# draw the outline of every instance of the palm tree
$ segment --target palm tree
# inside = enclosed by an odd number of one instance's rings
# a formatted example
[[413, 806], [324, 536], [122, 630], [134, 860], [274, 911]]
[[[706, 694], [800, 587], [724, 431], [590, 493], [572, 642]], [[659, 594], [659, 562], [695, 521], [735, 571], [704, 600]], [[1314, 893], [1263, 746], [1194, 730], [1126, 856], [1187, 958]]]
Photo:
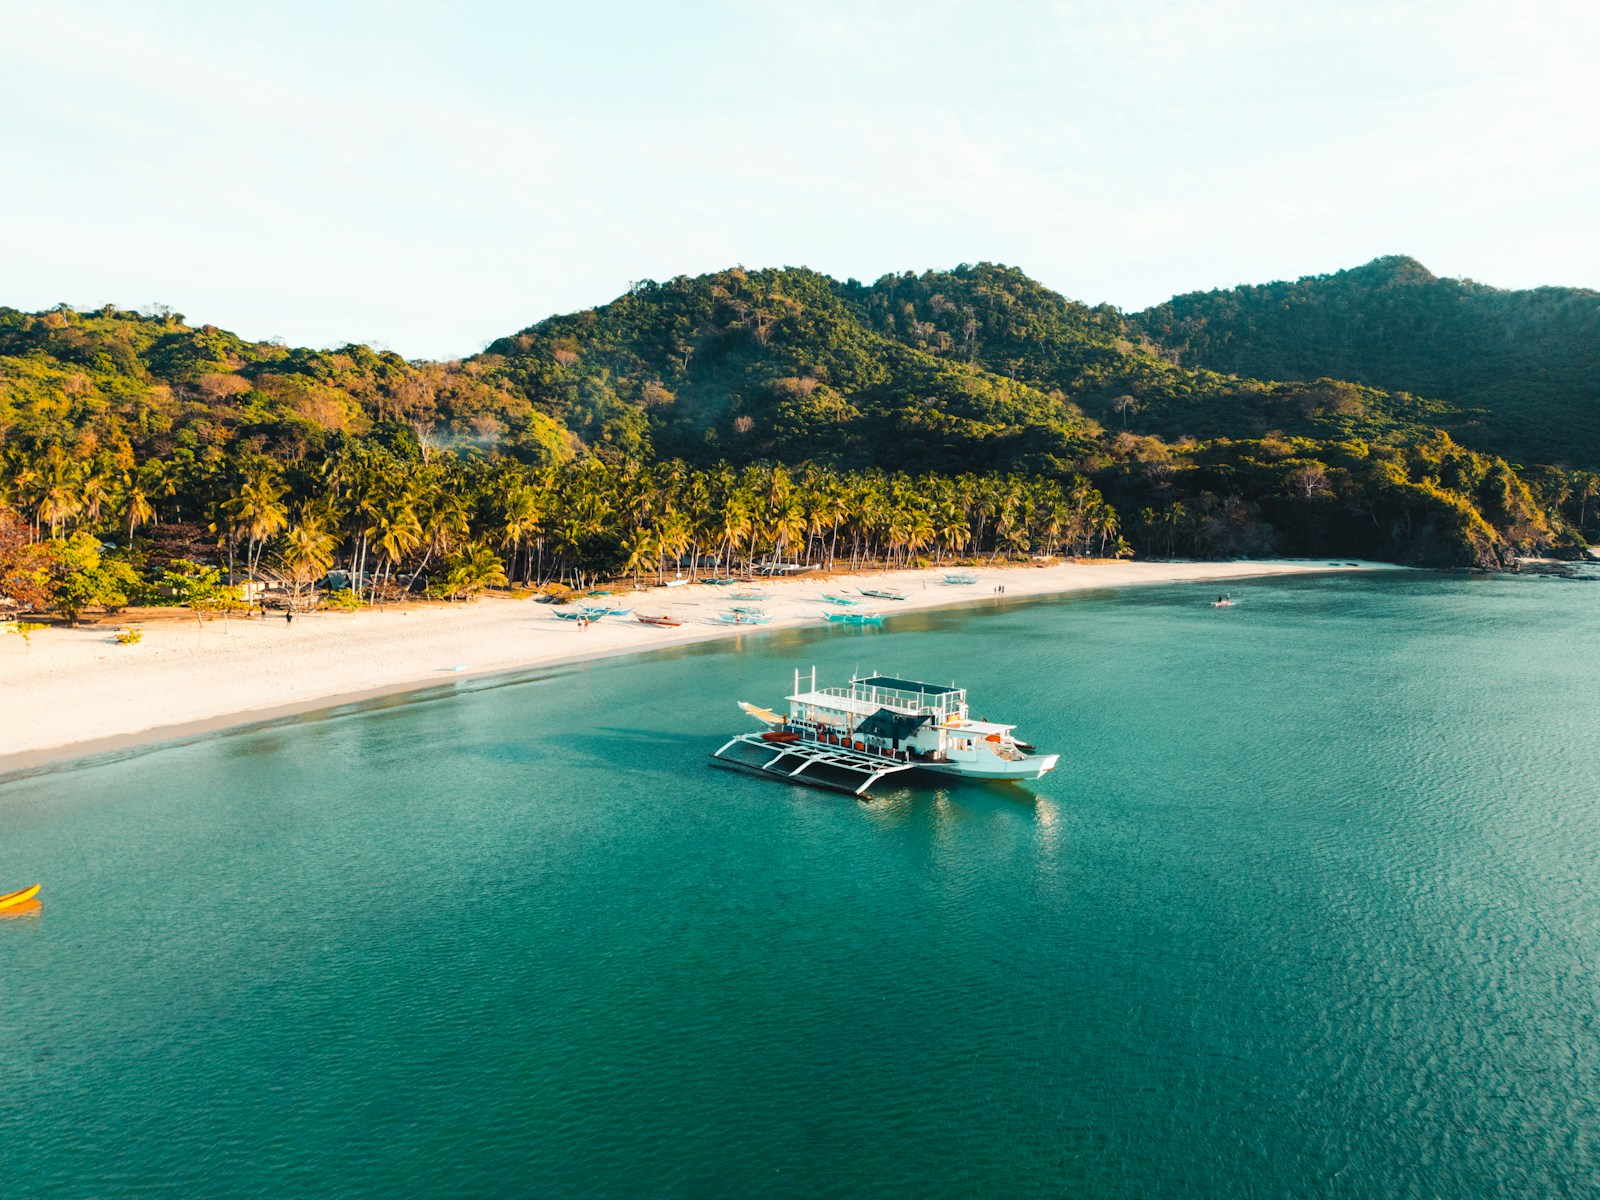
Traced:
[[301, 521], [289, 527], [283, 535], [283, 543], [280, 558], [297, 596], [302, 585], [309, 582], [312, 587], [312, 600], [315, 604], [315, 581], [323, 576], [333, 564], [336, 545], [335, 538], [323, 528], [308, 519], [303, 511]]
[[108, 477], [98, 464], [89, 467], [84, 474], [80, 490], [80, 496], [83, 513], [92, 527], [97, 526], [103, 509], [112, 497]]
[[150, 492], [146, 472], [142, 470], [126, 473], [124, 480], [124, 506], [127, 534], [130, 542], [137, 529], [155, 520], [156, 513], [150, 498]]
[[905, 528], [905, 545], [908, 555], [914, 555], [931, 543], [935, 535], [935, 526], [931, 517], [925, 509], [917, 508], [909, 513]]
[[457, 490], [440, 485], [426, 497], [424, 510], [419, 516], [421, 544], [425, 554], [416, 569], [413, 587], [434, 556], [446, 556], [461, 542], [470, 536], [470, 521], [466, 499]]
[[680, 562], [684, 553], [688, 550], [693, 538], [693, 525], [683, 512], [667, 512], [658, 522], [654, 538], [654, 544], [658, 568], [669, 556]]
[[247, 543], [246, 568], [248, 574], [255, 575], [259, 554], [269, 538], [288, 525], [288, 512], [284, 502], [287, 490], [274, 476], [272, 470], [263, 468], [256, 471], [239, 487], [238, 494], [223, 503], [222, 510], [227, 519], [230, 554], [230, 584], [232, 580], [232, 548], [241, 538]]
[[81, 477], [78, 467], [59, 447], [53, 445], [33, 474], [32, 491], [35, 498], [36, 530], [40, 521], [49, 525], [52, 538], [59, 537], [65, 524], [82, 510], [82, 502], [80, 493]]
[[395, 487], [374, 507], [371, 542], [378, 551], [385, 568], [385, 583], [392, 579], [395, 567], [422, 543], [423, 532], [408, 489]]
[[971, 536], [970, 525], [965, 515], [960, 512], [954, 503], [946, 501], [936, 508], [934, 516], [934, 535], [943, 546], [954, 555], [966, 546]]
[[445, 582], [436, 592], [452, 600], [472, 597], [488, 587], [505, 587], [508, 583], [504, 567], [497, 554], [489, 547], [481, 542], [466, 543], [451, 560]]
[[659, 566], [665, 557], [661, 550], [657, 535], [649, 528], [637, 528], [624, 539], [624, 549], [628, 553], [622, 568], [624, 573], [632, 573], [636, 587], [643, 571]]

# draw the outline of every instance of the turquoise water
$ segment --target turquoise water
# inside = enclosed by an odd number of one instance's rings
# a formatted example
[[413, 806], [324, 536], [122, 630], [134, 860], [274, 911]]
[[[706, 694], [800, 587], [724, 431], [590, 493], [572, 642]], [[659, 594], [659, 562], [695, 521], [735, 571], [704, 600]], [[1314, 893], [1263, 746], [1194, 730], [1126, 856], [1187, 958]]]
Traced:
[[[1460, 1197], [1590, 1195], [1600, 1176], [1600, 586], [1523, 579], [1353, 576], [1232, 584], [1238, 607], [1213, 611], [1204, 588], [1144, 589], [897, 618], [882, 630], [815, 631], [470, 684], [0, 783], [0, 889], [45, 881], [39, 915], [0, 923], [0, 1196], [790, 1196]], [[1030, 787], [895, 788], [868, 804], [707, 768], [705, 754], [743, 722], [733, 700], [779, 700], [794, 667], [836, 678], [858, 666], [965, 683], [979, 711], [1066, 755], [1061, 771]]]

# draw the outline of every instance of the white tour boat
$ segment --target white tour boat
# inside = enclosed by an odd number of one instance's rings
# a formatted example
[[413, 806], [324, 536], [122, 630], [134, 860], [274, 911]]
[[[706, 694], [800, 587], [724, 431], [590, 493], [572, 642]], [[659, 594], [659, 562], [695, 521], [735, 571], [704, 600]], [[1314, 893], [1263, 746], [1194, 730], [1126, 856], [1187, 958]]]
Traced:
[[711, 757], [719, 763], [857, 795], [887, 775], [910, 770], [978, 780], [1013, 781], [1037, 779], [1055, 768], [1060, 755], [1034, 753], [1034, 747], [1013, 737], [1015, 726], [973, 719], [963, 688], [877, 675], [852, 679], [846, 687], [818, 688], [813, 668], [809, 687], [803, 689], [797, 670], [787, 716], [742, 701], [739, 706], [765, 728], [733, 737]]

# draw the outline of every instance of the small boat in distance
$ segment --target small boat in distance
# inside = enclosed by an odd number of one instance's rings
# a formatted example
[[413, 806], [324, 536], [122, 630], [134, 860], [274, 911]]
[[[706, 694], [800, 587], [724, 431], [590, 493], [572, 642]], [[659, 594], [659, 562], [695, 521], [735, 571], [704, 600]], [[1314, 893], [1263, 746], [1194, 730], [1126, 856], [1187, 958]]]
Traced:
[[909, 599], [907, 594], [888, 589], [860, 589], [860, 595], [882, 600], [903, 601]]
[[617, 608], [598, 605], [582, 605], [583, 610], [592, 618], [607, 616], [623, 616], [628, 615], [632, 612], [632, 608]]
[[669, 588], [686, 586], [690, 581], [680, 573], [671, 580], [664, 581], [660, 586]]
[[24, 904], [34, 899], [41, 890], [42, 884], [36, 884], [5, 895], [0, 895], [0, 910], [16, 907]]
[[639, 614], [635, 617], [639, 622], [649, 625], [663, 627], [678, 627], [682, 625], [682, 621], [667, 615], [650, 616]]
[[883, 614], [866, 612], [850, 612], [838, 613], [824, 612], [823, 616], [828, 622], [857, 625], [881, 625], [885, 618]]
[[978, 579], [976, 575], [970, 572], [955, 572], [946, 574], [943, 578], [944, 583], [950, 585], [974, 585], [978, 583]]
[[733, 605], [727, 610], [730, 612], [745, 615], [759, 615], [764, 614], [765, 610], [761, 605], [745, 604], [747, 605]]
[[1032, 747], [1011, 735], [1015, 726], [977, 720], [971, 717], [964, 689], [887, 676], [854, 677], [846, 687], [818, 688], [814, 668], [809, 687], [803, 687], [797, 670], [787, 716], [741, 701], [739, 707], [763, 726], [760, 731], [736, 735], [710, 756], [715, 764], [858, 796], [887, 775], [909, 771], [979, 780], [1014, 781], [1037, 779], [1057, 767], [1059, 755], [1034, 753]]
[[713, 586], [731, 586], [739, 581], [732, 577], [708, 577], [701, 582]]
[[768, 601], [771, 597], [767, 594], [758, 590], [756, 591], [743, 591], [730, 593], [730, 598], [735, 600], [748, 601]]
[[857, 606], [861, 604], [862, 600], [858, 598], [853, 598], [837, 594], [829, 594], [825, 593], [822, 597], [824, 601], [845, 606]]
[[559, 610], [555, 611], [553, 615], [560, 619], [572, 621], [588, 621], [598, 619], [588, 612], [581, 610], [563, 611]]

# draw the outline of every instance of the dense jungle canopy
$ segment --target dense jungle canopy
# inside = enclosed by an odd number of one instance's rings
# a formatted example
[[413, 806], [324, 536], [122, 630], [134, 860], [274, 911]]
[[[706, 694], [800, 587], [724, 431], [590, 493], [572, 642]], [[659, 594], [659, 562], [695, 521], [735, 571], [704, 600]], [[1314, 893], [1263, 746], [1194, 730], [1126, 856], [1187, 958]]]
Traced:
[[1385, 259], [1336, 275], [1185, 297], [1134, 316], [1068, 301], [1011, 267], [987, 264], [843, 283], [808, 269], [726, 271], [640, 284], [606, 305], [541, 321], [459, 362], [414, 362], [358, 344], [320, 351], [252, 341], [170, 311], [0, 311], [0, 527], [0, 595], [46, 597], [85, 572], [107, 572], [106, 595], [128, 597], [170, 564], [226, 563], [234, 574], [318, 575], [332, 564], [457, 595], [498, 580], [661, 571], [688, 553], [891, 560], [979, 554], [1360, 555], [1428, 565], [1498, 565], [1523, 552], [1575, 553], [1600, 537], [1600, 296], [1566, 288], [1511, 293], [1432, 276], [1410, 259]]

